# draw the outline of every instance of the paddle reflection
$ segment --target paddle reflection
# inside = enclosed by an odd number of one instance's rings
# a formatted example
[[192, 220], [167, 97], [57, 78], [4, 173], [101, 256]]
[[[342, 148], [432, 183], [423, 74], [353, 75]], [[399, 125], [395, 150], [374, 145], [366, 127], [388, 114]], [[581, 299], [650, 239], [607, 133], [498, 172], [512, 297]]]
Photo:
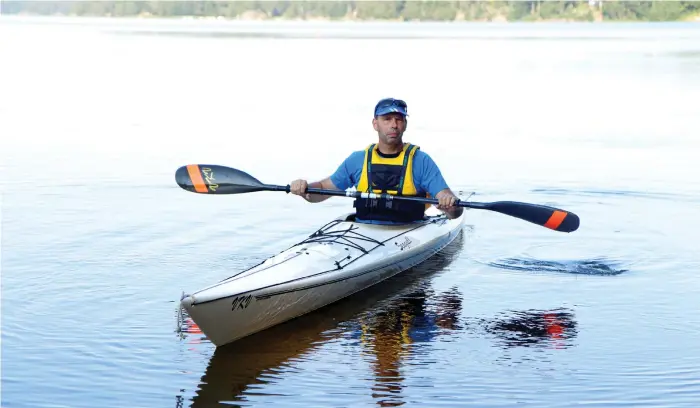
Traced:
[[578, 333], [573, 311], [563, 308], [551, 310], [541, 311], [536, 310], [526, 311], [513, 311], [507, 312], [505, 317], [500, 317], [490, 320], [481, 320], [480, 323], [488, 333], [495, 335], [498, 343], [507, 348], [520, 346], [524, 347], [539, 346], [544, 346], [558, 348], [566, 348], [573, 345], [572, 341]]

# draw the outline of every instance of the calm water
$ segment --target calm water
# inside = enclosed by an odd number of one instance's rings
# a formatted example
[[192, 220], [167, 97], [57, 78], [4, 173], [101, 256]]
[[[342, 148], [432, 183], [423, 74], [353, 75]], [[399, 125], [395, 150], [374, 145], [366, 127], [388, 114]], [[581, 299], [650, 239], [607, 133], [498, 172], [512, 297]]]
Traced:
[[[52, 20], [45, 22], [0, 19], [0, 127], [2, 159], [2, 407], [212, 407], [220, 404], [305, 406], [577, 406], [696, 406], [700, 396], [700, 255], [698, 248], [700, 189], [700, 25], [403, 25], [275, 25], [211, 23]], [[328, 308], [216, 351], [188, 319], [178, 324], [177, 302], [181, 293], [196, 290], [273, 255], [351, 207], [351, 201], [340, 197], [315, 206], [278, 192], [214, 198], [187, 193], [174, 184], [174, 170], [186, 163], [218, 163], [242, 169], [268, 183], [285, 184], [297, 177], [316, 179], [329, 175], [347, 154], [375, 140], [370, 123], [373, 104], [385, 95], [407, 99], [411, 115], [407, 138], [435, 158], [451, 186], [478, 201], [514, 200], [559, 206], [581, 216], [581, 230], [565, 235], [498, 214], [472, 210], [460, 240], [426, 264]]]

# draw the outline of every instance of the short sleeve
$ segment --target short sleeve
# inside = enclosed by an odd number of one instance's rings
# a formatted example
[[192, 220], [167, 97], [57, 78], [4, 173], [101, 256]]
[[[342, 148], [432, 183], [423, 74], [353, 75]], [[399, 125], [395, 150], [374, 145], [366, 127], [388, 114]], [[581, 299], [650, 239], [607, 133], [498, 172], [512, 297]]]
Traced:
[[330, 177], [331, 182], [340, 190], [345, 190], [357, 184], [362, 171], [362, 166], [364, 158], [364, 151], [356, 151], [351, 154], [344, 160]]
[[418, 149], [414, 157], [414, 167], [413, 171], [414, 181], [418, 189], [429, 193], [431, 197], [436, 197], [437, 193], [448, 188], [448, 185], [444, 179], [438, 166], [437, 165], [428, 154]]

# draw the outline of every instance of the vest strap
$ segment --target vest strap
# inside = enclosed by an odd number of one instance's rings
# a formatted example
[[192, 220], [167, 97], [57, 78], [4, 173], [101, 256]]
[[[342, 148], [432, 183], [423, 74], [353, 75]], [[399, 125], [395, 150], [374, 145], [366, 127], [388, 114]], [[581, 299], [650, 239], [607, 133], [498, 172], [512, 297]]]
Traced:
[[404, 182], [407, 170], [408, 170], [407, 164], [412, 150], [413, 150], [415, 146], [411, 144], [405, 152], [404, 157], [403, 163], [403, 167], [399, 184], [398, 188], [397, 195], [403, 195], [403, 190]]
[[368, 184], [366, 193], [367, 192], [372, 192], [372, 185], [373, 187], [372, 178], [372, 172], [371, 165], [373, 153], [375, 146], [375, 144], [371, 144], [366, 155], [367, 180]]

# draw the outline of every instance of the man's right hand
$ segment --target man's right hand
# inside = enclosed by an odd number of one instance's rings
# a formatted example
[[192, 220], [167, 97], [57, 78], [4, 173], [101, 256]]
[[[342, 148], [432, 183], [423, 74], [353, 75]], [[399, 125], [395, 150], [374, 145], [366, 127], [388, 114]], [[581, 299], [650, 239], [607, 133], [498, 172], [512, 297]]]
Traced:
[[308, 189], [308, 184], [306, 180], [298, 179], [290, 183], [290, 193], [301, 196], [307, 200], [310, 200], [310, 195], [306, 193], [307, 187]]
[[339, 190], [332, 182], [329, 177], [320, 181], [313, 182], [309, 184], [306, 180], [298, 179], [290, 183], [290, 193], [301, 196], [307, 201], [313, 203], [321, 202], [331, 197], [328, 195], [306, 193], [308, 188], [313, 188], [333, 190]]

